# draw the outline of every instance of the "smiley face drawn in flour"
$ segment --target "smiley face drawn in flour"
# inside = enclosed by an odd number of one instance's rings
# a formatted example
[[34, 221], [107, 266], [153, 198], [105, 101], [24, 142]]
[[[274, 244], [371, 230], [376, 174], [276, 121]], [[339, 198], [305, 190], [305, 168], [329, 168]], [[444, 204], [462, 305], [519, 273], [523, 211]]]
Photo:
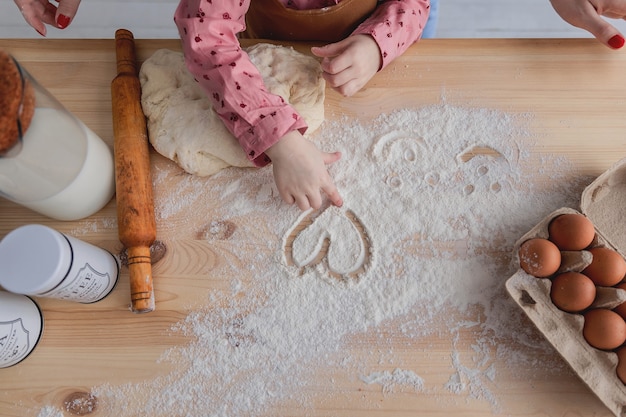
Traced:
[[469, 195], [476, 191], [490, 192], [499, 193], [503, 187], [509, 187], [513, 179], [508, 175], [502, 173], [511, 171], [508, 167], [510, 161], [499, 151], [489, 146], [481, 145], [474, 145], [465, 149], [460, 153], [456, 157], [459, 166], [463, 167], [465, 186], [464, 184], [463, 191], [465, 195]]
[[[375, 161], [379, 163], [390, 161], [397, 161], [405, 165], [410, 165], [416, 163], [422, 156], [426, 150], [422, 139], [407, 131], [392, 131], [381, 136], [375, 140], [371, 150], [371, 154]], [[403, 176], [394, 171], [387, 176], [385, 181], [388, 186], [393, 189], [401, 189], [404, 184]]]
[[314, 218], [311, 211], [303, 213], [296, 221], [285, 237], [283, 245], [286, 265], [300, 267], [301, 273], [308, 267], [323, 268], [328, 276], [341, 281], [358, 281], [360, 275], [366, 271], [371, 262], [372, 251], [370, 243], [365, 227], [356, 215], [349, 209], [330, 206]]
[[430, 158], [437, 143], [412, 132], [399, 130], [389, 132], [375, 139], [369, 154], [373, 161], [387, 171], [384, 181], [388, 187], [399, 192], [408, 190], [425, 189], [436, 190], [440, 188], [455, 189], [468, 196], [476, 191], [498, 193], [505, 187], [509, 187], [515, 179], [510, 177], [510, 167], [519, 157], [519, 149], [510, 149], [502, 152], [488, 145], [474, 144], [459, 150], [456, 155], [450, 155], [450, 161], [434, 161]]

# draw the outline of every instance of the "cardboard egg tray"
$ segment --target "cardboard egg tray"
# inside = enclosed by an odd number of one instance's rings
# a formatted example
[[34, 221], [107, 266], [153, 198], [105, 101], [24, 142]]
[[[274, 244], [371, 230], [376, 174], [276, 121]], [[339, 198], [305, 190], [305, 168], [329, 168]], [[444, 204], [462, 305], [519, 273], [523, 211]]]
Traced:
[[[546, 338], [595, 394], [616, 416], [626, 417], [626, 387], [616, 375], [617, 355], [613, 352], [599, 350], [589, 345], [584, 338], [582, 331], [584, 320], [581, 314], [567, 313], [558, 309], [550, 299], [551, 280], [547, 278], [537, 278], [528, 274], [520, 268], [506, 283], [507, 291]], [[587, 216], [595, 226], [596, 236], [591, 247], [605, 246], [615, 250], [624, 257], [626, 248], [626, 220], [623, 220], [626, 209], [626, 159], [623, 159], [600, 176], [583, 191], [581, 202], [581, 212], [568, 208], [561, 208], [548, 215], [538, 224], [518, 240], [514, 248], [514, 262], [519, 265], [519, 247], [525, 241], [534, 237], [548, 238], [548, 225], [553, 218], [563, 213], [581, 213]], [[612, 309], [626, 300], [626, 291], [611, 287], [597, 287], [597, 296], [591, 308], [605, 308]], [[591, 262], [592, 254], [586, 250], [574, 252], [562, 252], [562, 264], [558, 272], [573, 271], [580, 272]]]

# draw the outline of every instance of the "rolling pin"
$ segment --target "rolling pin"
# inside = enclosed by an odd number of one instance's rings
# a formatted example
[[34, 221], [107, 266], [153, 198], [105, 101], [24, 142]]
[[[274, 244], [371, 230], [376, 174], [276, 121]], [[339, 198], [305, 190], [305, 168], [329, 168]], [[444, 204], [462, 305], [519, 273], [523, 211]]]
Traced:
[[136, 62], [134, 38], [130, 30], [118, 29], [115, 34], [117, 73], [111, 84], [115, 166], [118, 231], [119, 239], [127, 249], [131, 299], [131, 312], [142, 313], [153, 311], [155, 306], [150, 248], [156, 238], [156, 227], [150, 169], [149, 148], [146, 121], [141, 106], [141, 89]]

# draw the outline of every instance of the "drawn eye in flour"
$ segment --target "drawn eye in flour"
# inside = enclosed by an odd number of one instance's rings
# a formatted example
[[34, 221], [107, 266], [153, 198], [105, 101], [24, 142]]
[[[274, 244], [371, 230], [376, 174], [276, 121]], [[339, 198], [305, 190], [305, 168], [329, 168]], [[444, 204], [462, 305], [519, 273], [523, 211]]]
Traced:
[[393, 189], [397, 189], [402, 187], [403, 185], [403, 181], [401, 177], [396, 173], [392, 173], [386, 177], [385, 181], [388, 186]]
[[364, 225], [352, 211], [342, 208], [331, 206], [316, 217], [312, 219], [312, 212], [307, 212], [301, 215], [286, 235], [283, 243], [284, 255], [284, 260], [287, 265], [299, 267], [302, 274], [305, 268], [313, 267], [329, 277], [343, 281], [358, 281], [359, 276], [366, 272], [371, 262], [372, 255], [370, 242]]
[[463, 168], [464, 176], [466, 182], [463, 186], [463, 193], [468, 196], [478, 189], [496, 193], [500, 192], [502, 188], [511, 182], [507, 173], [511, 171], [507, 157], [497, 150], [488, 146], [473, 145], [457, 155], [457, 160]]

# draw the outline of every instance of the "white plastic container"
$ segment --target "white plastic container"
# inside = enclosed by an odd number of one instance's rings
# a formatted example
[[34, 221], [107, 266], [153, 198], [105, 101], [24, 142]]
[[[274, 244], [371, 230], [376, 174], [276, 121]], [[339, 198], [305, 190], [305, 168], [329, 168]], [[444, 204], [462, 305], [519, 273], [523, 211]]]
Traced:
[[99, 247], [59, 232], [46, 226], [34, 224], [20, 227], [7, 234], [0, 242], [0, 286], [13, 293], [75, 301], [83, 303], [91, 303], [101, 300], [111, 292], [119, 277], [119, 262], [111, 253]]
[[[21, 91], [22, 95], [34, 94], [34, 112], [28, 126], [20, 129], [19, 140], [9, 149], [0, 155], [0, 195], [23, 206], [52, 218], [60, 220], [76, 220], [90, 216], [105, 206], [111, 199], [115, 191], [114, 160], [112, 151], [107, 144], [62, 105], [23, 68], [15, 61], [15, 65], [18, 71], [11, 71], [25, 87]], [[33, 98], [21, 97], [25, 103], [33, 103]], [[14, 120], [18, 119], [23, 106], [20, 106]], [[10, 110], [0, 109], [0, 112]]]
[[10, 292], [0, 291], [0, 368], [4, 368], [12, 366], [24, 360], [34, 349], [41, 337], [43, 330], [43, 317], [39, 308], [35, 302], [27, 296], [9, 293]]

